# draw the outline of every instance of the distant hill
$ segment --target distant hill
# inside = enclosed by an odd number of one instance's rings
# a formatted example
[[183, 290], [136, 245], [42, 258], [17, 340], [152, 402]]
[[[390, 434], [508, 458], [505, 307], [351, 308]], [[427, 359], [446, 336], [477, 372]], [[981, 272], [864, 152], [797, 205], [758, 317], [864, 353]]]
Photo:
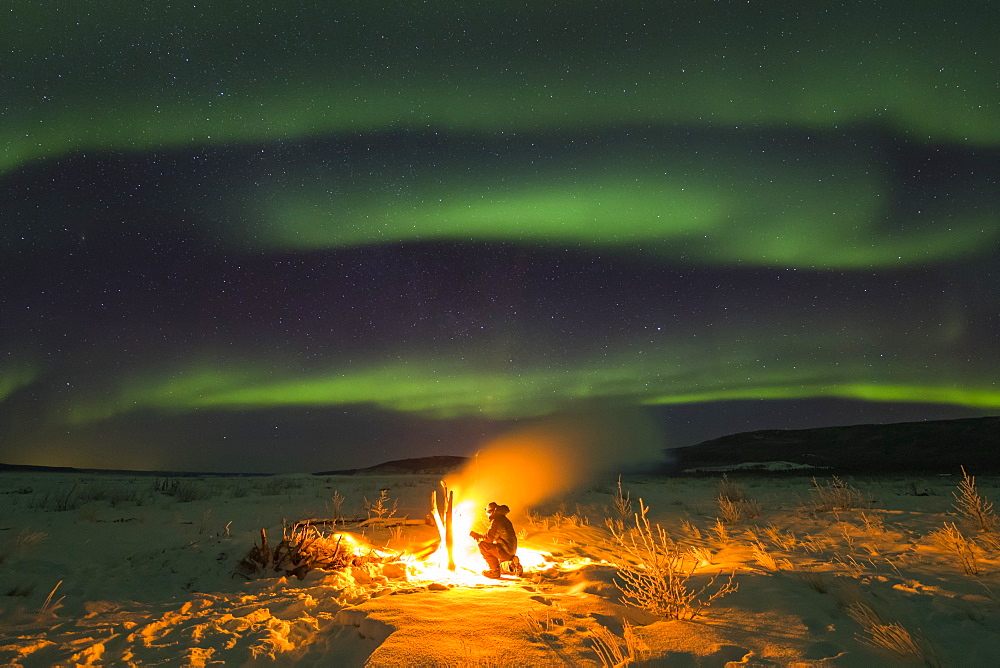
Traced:
[[[778, 461], [827, 468], [827, 472], [864, 473], [956, 473], [963, 464], [971, 474], [1000, 473], [1000, 417], [977, 418], [873, 425], [861, 425], [795, 430], [764, 430], [730, 435], [687, 447], [669, 450], [667, 455], [673, 458], [667, 472], [681, 472], [687, 469], [730, 466], [750, 462], [760, 463]], [[808, 473], [808, 469], [798, 469], [798, 473]]]
[[[427, 457], [395, 460], [365, 468], [318, 472], [312, 475], [379, 475], [413, 474], [444, 475], [462, 467], [469, 458], [457, 456], [431, 456]], [[8, 464], [0, 463], [0, 472], [94, 474], [109, 474], [139, 476], [269, 476], [275, 474], [263, 473], [235, 473], [127, 470]]]
[[449, 473], [459, 468], [465, 464], [468, 458], [457, 456], [431, 456], [426, 457], [395, 460], [364, 468], [317, 472], [312, 475], [382, 475], [415, 474], [442, 475]]
[[214, 472], [168, 471], [144, 470], [129, 470], [67, 467], [32, 465], [21, 465], [0, 463], [0, 472], [39, 473], [104, 474], [114, 475], [147, 476], [205, 477], [209, 476], [222, 477], [238, 476], [247, 477], [257, 477], [274, 475], [267, 473], [236, 473]]

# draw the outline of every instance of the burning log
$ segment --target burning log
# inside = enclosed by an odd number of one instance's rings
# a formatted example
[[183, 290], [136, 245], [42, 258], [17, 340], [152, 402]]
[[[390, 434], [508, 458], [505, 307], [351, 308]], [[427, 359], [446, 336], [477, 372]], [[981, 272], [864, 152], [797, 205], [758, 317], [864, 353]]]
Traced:
[[451, 572], [456, 570], [456, 566], [454, 558], [454, 538], [453, 521], [454, 491], [448, 491], [446, 486], [441, 482], [447, 496], [445, 523], [446, 532], [445, 533], [445, 541], [448, 558], [448, 568]]
[[454, 557], [454, 541], [453, 518], [454, 491], [448, 490], [447, 486], [442, 480], [441, 485], [443, 494], [444, 512], [440, 511], [437, 501], [437, 492], [432, 490], [432, 510], [434, 519], [440, 535], [444, 537], [444, 541], [448, 560], [447, 569], [454, 572], [456, 568]]

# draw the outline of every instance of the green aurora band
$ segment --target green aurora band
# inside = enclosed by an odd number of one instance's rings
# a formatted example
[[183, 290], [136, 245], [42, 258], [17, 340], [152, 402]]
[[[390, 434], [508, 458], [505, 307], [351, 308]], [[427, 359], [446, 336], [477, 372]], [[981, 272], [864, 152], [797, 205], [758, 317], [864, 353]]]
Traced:
[[896, 8], [858, 1], [828, 8], [781, 2], [740, 5], [663, 3], [660, 15], [639, 4], [558, 2], [469, 6], [456, 2], [401, 3], [389, 11], [367, 0], [294, 8], [221, 0], [208, 4], [110, 3], [93, 0], [54, 0], [44, 3], [14, 1], [5, 17], [7, 58], [18, 66], [4, 82], [0, 172], [70, 153], [147, 150], [280, 140], [328, 134], [428, 128], [491, 133], [656, 124], [812, 128], [877, 125], [922, 141], [994, 146], [1000, 143], [1000, 108], [996, 104], [997, 55], [991, 3], [970, 1], [946, 10], [937, 3], [911, 2]]
[[[475, 416], [502, 419], [549, 414], [581, 400], [603, 399], [631, 404], [655, 405], [743, 399], [778, 399], [832, 397], [873, 401], [924, 402], [976, 408], [1000, 408], [1000, 394], [990, 370], [952, 355], [913, 367], [904, 357], [844, 355], [850, 343], [829, 333], [822, 341], [776, 343], [767, 355], [736, 339], [726, 339], [711, 356], [704, 354], [704, 343], [693, 340], [642, 346], [638, 341], [616, 345], [622, 352], [561, 365], [521, 364], [509, 369], [499, 361], [490, 368], [456, 362], [456, 358], [414, 354], [391, 364], [374, 361], [275, 378], [265, 370], [279, 367], [264, 360], [186, 363], [179, 361], [166, 373], [156, 376], [142, 374], [122, 383], [116, 396], [102, 401], [78, 400], [69, 412], [71, 422], [84, 423], [143, 408], [179, 412], [202, 409], [245, 410], [279, 406], [346, 406], [364, 404], [441, 419]], [[283, 359], [283, 370], [296, 366]]]
[[947, 195], [930, 192], [906, 198], [921, 205], [911, 212], [889, 212], [896, 175], [887, 172], [885, 155], [876, 148], [861, 149], [848, 141], [815, 139], [816, 155], [760, 141], [702, 138], [696, 149], [670, 144], [636, 147], [636, 140], [612, 142], [612, 147], [563, 149], [556, 158], [538, 159], [517, 155], [491, 161], [487, 143], [476, 157], [451, 155], [445, 150], [428, 154], [434, 165], [416, 174], [385, 165], [359, 177], [317, 168], [292, 172], [261, 187], [245, 190], [219, 210], [248, 207], [247, 215], [228, 234], [251, 246], [295, 250], [434, 240], [510, 241], [538, 245], [576, 244], [594, 249], [632, 251], [679, 263], [836, 269], [895, 268], [964, 259], [996, 244], [1000, 234], [995, 205], [985, 201], [998, 192], [986, 175], [968, 177], [966, 188], [978, 188], [977, 204], [962, 210], [952, 188]]

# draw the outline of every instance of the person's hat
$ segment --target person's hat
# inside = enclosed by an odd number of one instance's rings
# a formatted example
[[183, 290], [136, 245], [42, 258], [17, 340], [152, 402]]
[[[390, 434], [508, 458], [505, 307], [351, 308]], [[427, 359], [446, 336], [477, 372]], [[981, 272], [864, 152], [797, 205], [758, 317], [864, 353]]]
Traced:
[[486, 511], [488, 512], [486, 513], [491, 513], [495, 511], [498, 507], [498, 504], [495, 502], [490, 502], [487, 507]]

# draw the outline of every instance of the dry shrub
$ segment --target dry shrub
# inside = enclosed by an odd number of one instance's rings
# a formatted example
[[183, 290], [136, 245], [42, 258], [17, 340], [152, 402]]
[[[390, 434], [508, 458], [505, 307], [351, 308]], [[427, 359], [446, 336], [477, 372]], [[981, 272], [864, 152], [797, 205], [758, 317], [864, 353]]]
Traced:
[[963, 516], [977, 529], [982, 532], [992, 532], [1000, 525], [1000, 521], [993, 509], [993, 503], [979, 493], [976, 487], [974, 476], [969, 476], [963, 465], [961, 469], [963, 477], [957, 492], [951, 493], [957, 502], [953, 506], [959, 514]]
[[734, 501], [739, 501], [748, 498], [745, 487], [741, 484], [728, 478], [728, 474], [723, 474], [723, 478], [716, 483], [717, 498], [725, 498]]
[[649, 508], [639, 499], [640, 512], [634, 515], [635, 527], [626, 532], [613, 531], [625, 565], [620, 567], [615, 581], [626, 603], [668, 619], [690, 619], [697, 616], [716, 599], [737, 590], [737, 586], [733, 581], [735, 573], [731, 574], [727, 582], [717, 587], [713, 586], [717, 578], [713, 576], [701, 589], [692, 588], [689, 582], [698, 565], [698, 561], [688, 549], [675, 543], [659, 524], [651, 524], [647, 516]]
[[755, 499], [744, 499], [734, 500], [720, 496], [718, 500], [720, 513], [722, 521], [728, 524], [735, 524], [741, 522], [742, 520], [760, 517], [761, 513], [761, 506]]
[[725, 525], [721, 519], [717, 518], [715, 523], [712, 528], [720, 545], [725, 546], [729, 544], [731, 540], [731, 537]]
[[749, 497], [743, 485], [731, 480], [724, 474], [722, 479], [716, 483], [717, 500], [722, 521], [728, 524], [735, 524], [745, 519], [755, 518], [761, 516], [761, 506], [759, 502]]
[[367, 497], [364, 498], [364, 505], [369, 519], [378, 519], [380, 520], [393, 518], [398, 509], [398, 499], [389, 498], [387, 489], [381, 489], [378, 497], [374, 501], [369, 501]]
[[634, 513], [630, 493], [623, 491], [620, 474], [617, 481], [617, 489], [613, 497], [613, 508], [614, 518], [618, 523], [623, 524], [629, 520]]
[[335, 520], [343, 519], [343, 506], [346, 499], [339, 491], [334, 490], [330, 500], [327, 504], [327, 508], [331, 517]]
[[957, 561], [966, 575], [979, 575], [980, 571], [977, 554], [980, 550], [974, 541], [963, 534], [954, 523], [945, 522], [943, 528], [936, 530], [930, 534], [931, 541], [940, 549], [952, 555]]
[[815, 478], [812, 479], [813, 487], [810, 491], [814, 494], [812, 508], [813, 512], [822, 512], [834, 510], [845, 510], [870, 506], [870, 502], [860, 490], [834, 475], [831, 480], [821, 485]]

